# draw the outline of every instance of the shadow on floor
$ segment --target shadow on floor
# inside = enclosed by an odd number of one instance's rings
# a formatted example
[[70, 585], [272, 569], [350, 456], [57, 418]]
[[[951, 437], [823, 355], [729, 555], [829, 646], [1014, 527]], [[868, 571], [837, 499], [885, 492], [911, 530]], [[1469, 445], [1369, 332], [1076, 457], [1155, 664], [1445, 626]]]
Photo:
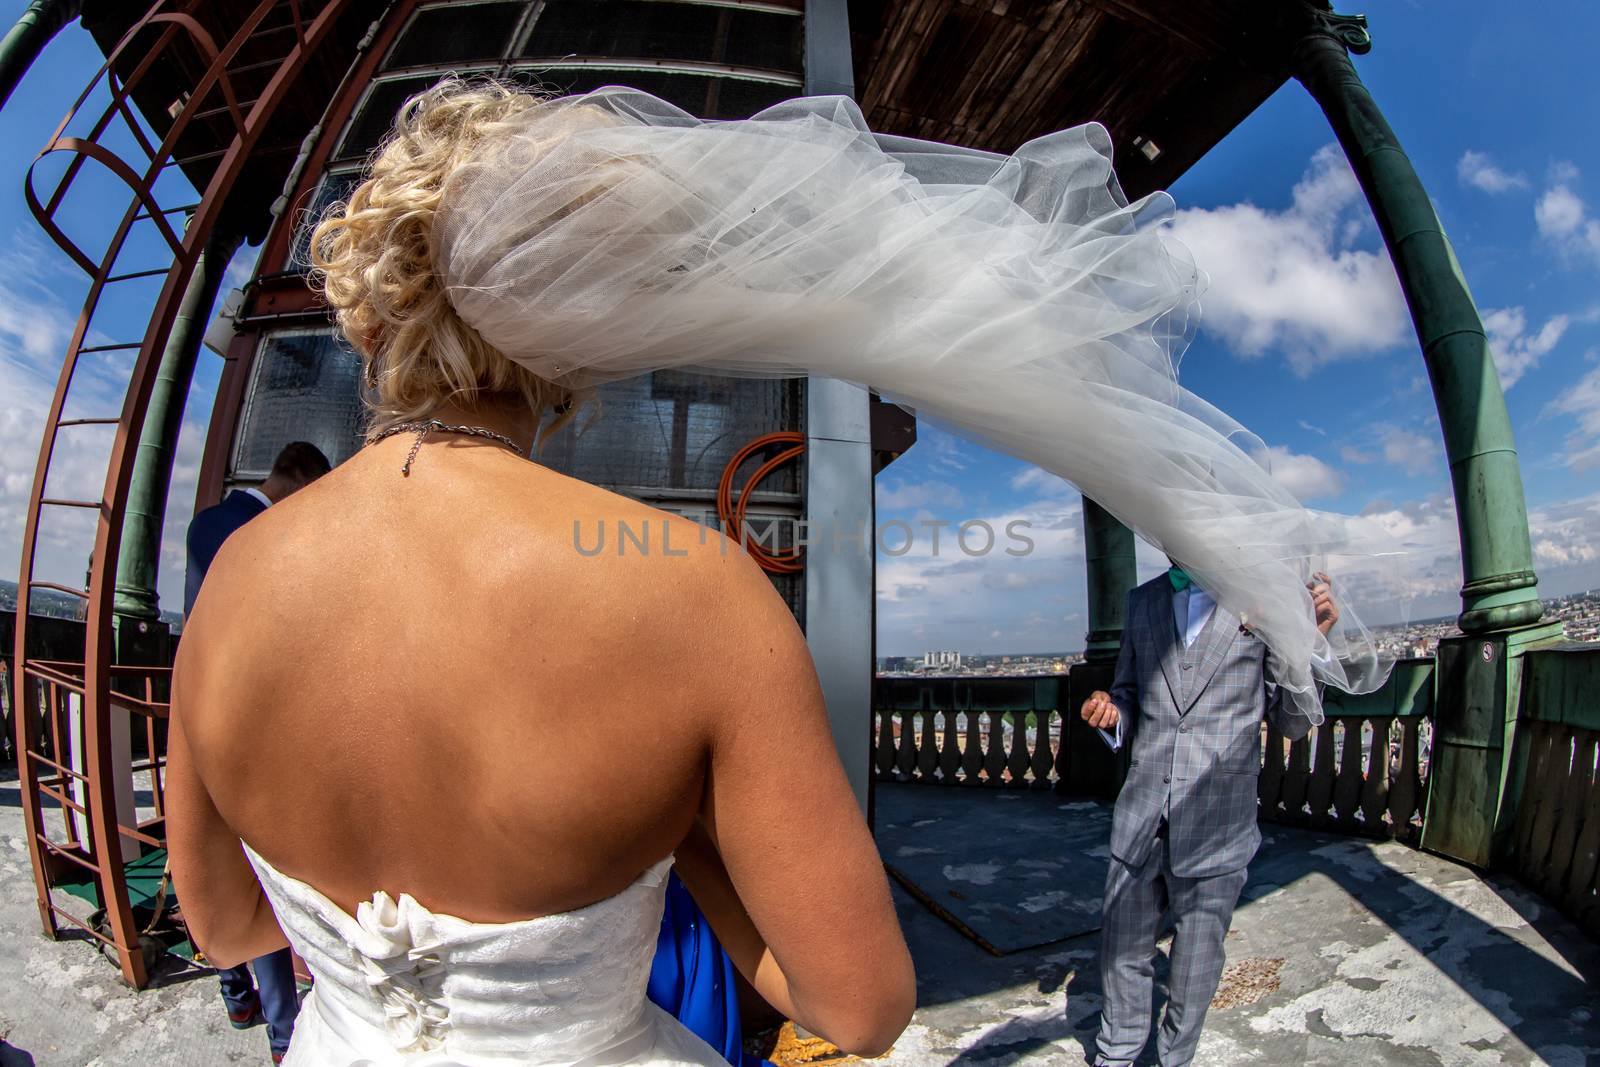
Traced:
[[31, 1054], [0, 1039], [0, 1067], [34, 1067], [35, 1060]]
[[[1294, 1034], [1350, 1041], [1375, 1035], [1362, 1029], [1362, 1014], [1386, 1019], [1398, 1045], [1378, 1062], [1409, 1063], [1426, 1053], [1428, 1013], [1453, 1004], [1475, 1017], [1480, 1030], [1472, 1049], [1519, 1042], [1531, 1050], [1551, 1050], [1552, 1062], [1584, 1062], [1585, 1046], [1600, 1045], [1593, 990], [1600, 984], [1600, 948], [1527, 889], [1403, 846], [1264, 825], [1264, 838], [1230, 936], [1230, 960], [1239, 952], [1283, 959], [1283, 988], [1253, 1007], [1227, 1013], [1241, 1051], [1253, 1049], [1263, 1034]], [[1098, 930], [1001, 956], [993, 956], [902, 892], [896, 897], [919, 970], [919, 1016], [929, 1018], [952, 1047], [938, 1062], [975, 1064], [1016, 1058], [1070, 1042], [1090, 1050], [1099, 1010]], [[1023, 856], [1079, 871], [1070, 884], [1100, 885], [1107, 861], [1103, 840], [1087, 849], [1078, 828], [1088, 822], [1109, 823], [1049, 793], [999, 793], [904, 785], [878, 787], [878, 825], [920, 826], [925, 841], [955, 873], [998, 866], [990, 886], [1006, 885], [1005, 864]], [[1009, 901], [987, 898], [988, 906], [1027, 915], [1017, 895]], [[1012, 871], [1012, 881], [1036, 897], [1040, 881]], [[1027, 1010], [1018, 1015], [1018, 988], [1030, 985]], [[1058, 834], [1047, 832], [1050, 819], [1076, 822]], [[982, 1040], [973, 1045], [957, 1036], [980, 1032]], [[1166, 960], [1158, 959], [1158, 983]]]

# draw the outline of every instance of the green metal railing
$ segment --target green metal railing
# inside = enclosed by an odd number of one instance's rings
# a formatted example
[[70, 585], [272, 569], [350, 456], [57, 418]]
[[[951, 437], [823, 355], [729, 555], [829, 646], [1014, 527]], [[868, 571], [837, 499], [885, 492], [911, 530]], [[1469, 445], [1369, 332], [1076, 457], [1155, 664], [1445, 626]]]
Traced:
[[1521, 699], [1512, 746], [1511, 769], [1505, 793], [1513, 805], [1497, 837], [1497, 866], [1510, 871], [1594, 936], [1600, 938], [1600, 645], [1573, 644], [1526, 654]]
[[[1031, 677], [879, 678], [875, 691], [874, 773], [878, 780], [936, 785], [1058, 789], [1068, 793], [1114, 797], [1122, 779], [1124, 757], [1114, 753], [1079, 722], [1074, 708], [1086, 691], [1107, 686], [1109, 669], [1100, 664], [1078, 664], [1065, 676]], [[1289, 743], [1274, 729], [1266, 728], [1259, 794], [1261, 818], [1290, 825], [1414, 842], [1420, 831], [1431, 739], [1433, 660], [1401, 660], [1382, 689], [1359, 697], [1331, 691], [1325, 697], [1326, 720], [1305, 739]]]

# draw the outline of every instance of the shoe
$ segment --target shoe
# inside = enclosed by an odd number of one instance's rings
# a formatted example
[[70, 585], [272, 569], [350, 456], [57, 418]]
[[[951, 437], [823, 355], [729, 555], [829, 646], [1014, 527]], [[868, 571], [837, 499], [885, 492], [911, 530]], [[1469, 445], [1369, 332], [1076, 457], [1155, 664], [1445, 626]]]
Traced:
[[250, 1003], [242, 1008], [236, 1009], [230, 1006], [227, 1010], [228, 1018], [231, 1026], [235, 1029], [242, 1030], [247, 1029], [264, 1022], [259, 997], [253, 997]]
[[271, 1056], [272, 1062], [275, 1064], [280, 1064], [283, 1062], [286, 1052], [272, 1051]]

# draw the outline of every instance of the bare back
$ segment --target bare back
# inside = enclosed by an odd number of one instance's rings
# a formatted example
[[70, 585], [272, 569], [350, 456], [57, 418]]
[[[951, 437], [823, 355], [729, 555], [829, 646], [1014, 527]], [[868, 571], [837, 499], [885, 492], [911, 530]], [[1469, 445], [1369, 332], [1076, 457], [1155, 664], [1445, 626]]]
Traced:
[[[211, 571], [182, 642], [178, 697], [196, 770], [228, 826], [276, 865], [351, 909], [380, 887], [478, 921], [505, 921], [574, 908], [611, 894], [680, 843], [702, 803], [713, 715], [728, 714], [721, 672], [740, 669], [717, 658], [739, 618], [763, 628], [774, 616], [737, 549], [688, 522], [565, 477], [481, 442], [429, 443], [406, 478], [399, 471], [409, 440], [369, 448], [326, 477], [264, 513], [229, 539]], [[630, 541], [618, 556], [617, 522], [650, 531], [648, 554]], [[594, 556], [577, 551], [575, 536], [591, 551], [603, 527], [606, 550]]]

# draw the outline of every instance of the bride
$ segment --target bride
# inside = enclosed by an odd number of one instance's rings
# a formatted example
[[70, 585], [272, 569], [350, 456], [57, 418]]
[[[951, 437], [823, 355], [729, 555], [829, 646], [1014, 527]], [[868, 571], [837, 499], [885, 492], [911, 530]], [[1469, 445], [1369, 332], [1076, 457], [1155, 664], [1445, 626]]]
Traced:
[[[170, 852], [190, 931], [212, 962], [225, 967], [292, 944], [316, 976], [285, 1062], [294, 1065], [721, 1064], [716, 1053], [644, 998], [669, 866], [673, 864], [741, 972], [777, 1010], [853, 1054], [881, 1053], [908, 1023], [916, 985], [881, 865], [838, 761], [806, 644], [787, 608], [745, 553], [689, 523], [527, 462], [543, 432], [573, 416], [593, 383], [674, 365], [763, 374], [821, 373], [860, 381], [1067, 477], [1190, 568], [1238, 614], [1260, 602], [1252, 624], [1283, 661], [1348, 671], [1359, 642], [1341, 641], [1336, 659], [1302, 607], [1305, 574], [1348, 540], [1265, 477], [1240, 428], [1175, 385], [1174, 359], [1190, 329], [1199, 274], [1146, 224], [1164, 202], [1127, 203], [1116, 189], [1105, 131], [1084, 126], [1001, 157], [873, 136], [848, 100], [794, 101], [744, 122], [704, 123], [628, 89], [550, 101], [495, 84], [447, 82], [409, 102], [362, 184], [318, 226], [313, 243], [324, 296], [364, 361], [373, 409], [366, 449], [242, 529], [221, 549], [187, 625], [175, 670], [168, 772]], [[582, 557], [571, 532], [606, 521], [671, 525], [672, 554]], [[796, 869], [800, 852], [827, 862]]]

